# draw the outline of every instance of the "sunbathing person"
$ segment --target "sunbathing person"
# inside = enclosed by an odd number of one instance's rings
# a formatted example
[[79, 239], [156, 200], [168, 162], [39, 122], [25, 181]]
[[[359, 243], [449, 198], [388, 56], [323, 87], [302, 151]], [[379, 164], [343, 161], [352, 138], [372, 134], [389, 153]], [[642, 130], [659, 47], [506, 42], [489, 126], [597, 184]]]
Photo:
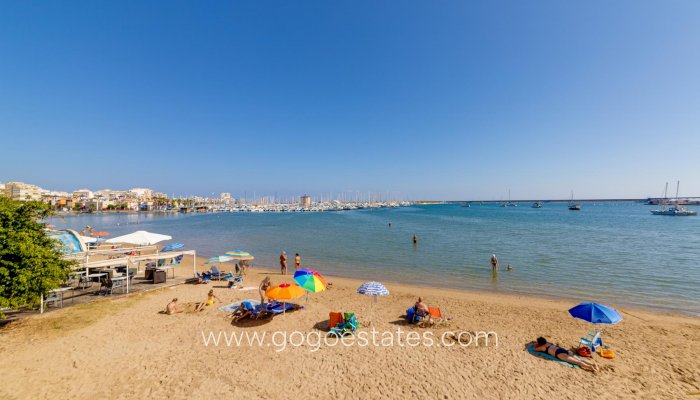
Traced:
[[209, 306], [213, 305], [216, 301], [220, 303], [221, 303], [221, 301], [214, 293], [213, 289], [211, 289], [208, 293], [208, 297], [206, 301], [199, 304], [195, 310], [196, 311], [201, 311], [205, 306]]
[[242, 302], [238, 308], [232, 313], [232, 317], [233, 317], [235, 322], [237, 322], [248, 317], [252, 315], [252, 310], [248, 309], [245, 304], [245, 303]]
[[174, 298], [169, 304], [167, 304], [165, 312], [166, 314], [170, 315], [183, 312], [184, 310], [177, 305], [178, 298]]
[[572, 364], [577, 365], [583, 369], [591, 371], [597, 371], [597, 365], [591, 361], [577, 358], [569, 351], [558, 346], [548, 342], [544, 337], [538, 337], [534, 349], [536, 351], [546, 353], [561, 360]]
[[422, 297], [419, 297], [416, 302], [414, 306], [414, 309], [417, 316], [422, 317], [429, 315], [429, 309], [428, 305], [424, 303]]

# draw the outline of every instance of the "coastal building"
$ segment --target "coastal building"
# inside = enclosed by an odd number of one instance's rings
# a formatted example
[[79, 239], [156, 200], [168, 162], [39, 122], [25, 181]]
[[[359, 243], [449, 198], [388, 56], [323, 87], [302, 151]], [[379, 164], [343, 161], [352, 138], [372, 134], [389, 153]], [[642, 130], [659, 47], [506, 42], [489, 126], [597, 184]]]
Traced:
[[5, 194], [5, 185], [4, 183], [0, 183], [0, 196], [4, 196]]
[[302, 195], [300, 199], [300, 205], [305, 206], [310, 206], [311, 204], [311, 200], [310, 196], [306, 195]]
[[4, 186], [4, 192], [6, 196], [14, 200], [31, 201], [36, 201], [41, 200], [44, 190], [37, 186], [28, 184], [21, 182], [7, 182]]
[[94, 196], [93, 192], [88, 189], [80, 189], [73, 192], [73, 198], [79, 200], [83, 201], [88, 200], [94, 198]]
[[133, 188], [128, 190], [128, 191], [130, 195], [139, 199], [149, 200], [154, 197], [154, 192], [152, 189], [146, 188]]

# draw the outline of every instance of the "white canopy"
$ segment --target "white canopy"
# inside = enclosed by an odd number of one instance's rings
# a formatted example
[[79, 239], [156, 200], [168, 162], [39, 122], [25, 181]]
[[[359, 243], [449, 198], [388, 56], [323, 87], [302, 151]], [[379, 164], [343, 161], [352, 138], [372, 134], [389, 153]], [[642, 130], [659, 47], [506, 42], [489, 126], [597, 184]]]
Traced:
[[95, 243], [99, 240], [98, 239], [94, 237], [82, 236], [81, 235], [81, 239], [86, 243]]
[[148, 232], [146, 231], [136, 231], [136, 232], [129, 234], [117, 237], [111, 238], [105, 241], [108, 243], [127, 243], [139, 245], [151, 245], [163, 241], [172, 239], [171, 236]]

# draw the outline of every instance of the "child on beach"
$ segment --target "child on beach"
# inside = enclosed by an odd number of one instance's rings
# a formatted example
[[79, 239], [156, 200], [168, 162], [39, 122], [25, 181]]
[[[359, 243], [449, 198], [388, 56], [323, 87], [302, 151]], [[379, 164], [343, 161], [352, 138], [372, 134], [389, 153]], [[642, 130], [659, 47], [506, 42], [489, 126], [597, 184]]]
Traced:
[[300, 264], [301, 260], [299, 253], [296, 253], [295, 258], [295, 269], [297, 272], [300, 268]]
[[214, 305], [215, 301], [220, 303], [222, 302], [214, 293], [213, 289], [211, 289], [208, 293], [208, 297], [206, 301], [199, 304], [195, 310], [196, 311], [201, 311], [205, 306], [209, 306]]

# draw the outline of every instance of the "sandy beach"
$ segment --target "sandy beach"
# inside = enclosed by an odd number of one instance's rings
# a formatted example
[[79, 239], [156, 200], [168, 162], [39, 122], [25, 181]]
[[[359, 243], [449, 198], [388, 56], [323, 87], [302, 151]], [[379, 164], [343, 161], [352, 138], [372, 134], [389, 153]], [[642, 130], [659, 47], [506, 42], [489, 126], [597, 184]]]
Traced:
[[[600, 398], [643, 398], [647, 399], [696, 398], [691, 393], [700, 391], [700, 362], [696, 351], [700, 346], [700, 319], [619, 307], [625, 321], [605, 328], [603, 339], [617, 353], [613, 361], [593, 356], [601, 371], [595, 374], [536, 357], [525, 351], [526, 344], [541, 335], [566, 348], [574, 347], [582, 335], [595, 329], [592, 325], [568, 316], [571, 301], [418, 287], [384, 282], [391, 293], [373, 305], [372, 298], [354, 293], [361, 281], [327, 276], [334, 288], [295, 300], [305, 308], [263, 321], [234, 324], [218, 306], [258, 298], [257, 290], [228, 289], [216, 281], [205, 285], [181, 285], [156, 291], [78, 305], [23, 319], [0, 330], [0, 399], [78, 398], [210, 398], [221, 397], [242, 399], [335, 398], [431, 398], [456, 399], [551, 398], [581, 399]], [[403, 332], [403, 346], [394, 337], [392, 344], [342, 346], [301, 342], [301, 335], [325, 337], [329, 311], [354, 311], [362, 325], [359, 332]], [[452, 318], [446, 325], [423, 328], [406, 324], [402, 316], [419, 295]], [[262, 345], [205, 345], [202, 332], [271, 335], [278, 331], [275, 344], [268, 340]], [[181, 304], [202, 301], [211, 287], [223, 303], [200, 311], [166, 316], [160, 312], [174, 296]], [[495, 332], [488, 343], [465, 345], [448, 338], [444, 344], [439, 340], [445, 332]], [[292, 282], [292, 276], [255, 267], [245, 277], [245, 287], [256, 287], [262, 278], [269, 275], [274, 283]], [[434, 335], [435, 346], [409, 345], [405, 339], [409, 332]], [[178, 275], [192, 273], [181, 266]]]

